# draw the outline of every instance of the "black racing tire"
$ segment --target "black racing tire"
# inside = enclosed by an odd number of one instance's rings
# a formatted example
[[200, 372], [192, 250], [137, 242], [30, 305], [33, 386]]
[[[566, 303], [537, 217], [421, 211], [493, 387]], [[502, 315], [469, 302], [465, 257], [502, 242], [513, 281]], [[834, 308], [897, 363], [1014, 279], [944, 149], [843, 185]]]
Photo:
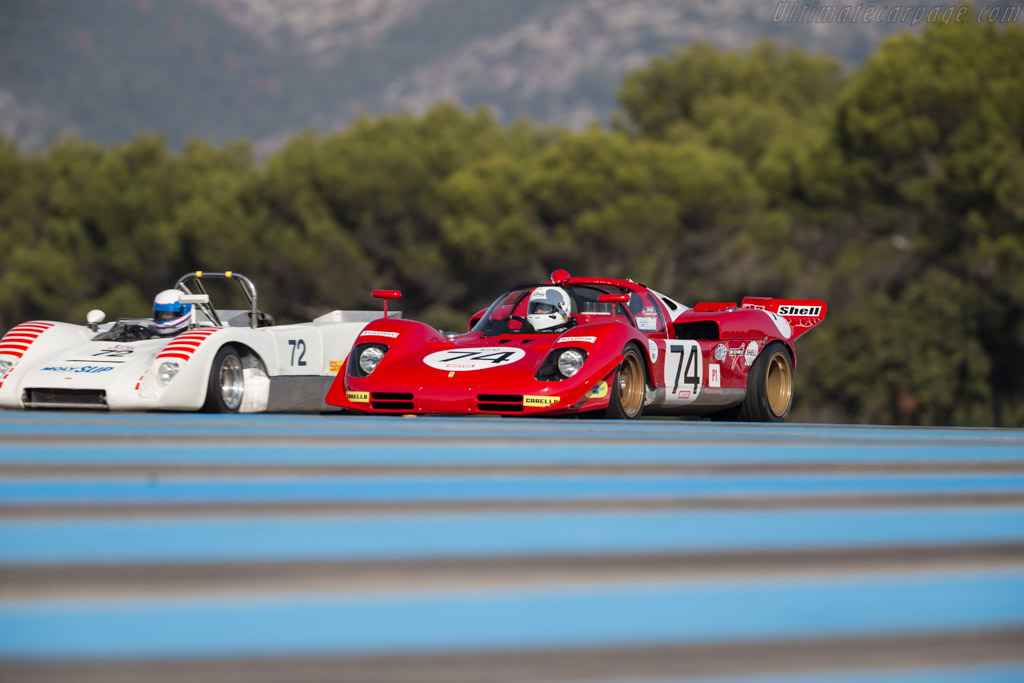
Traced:
[[244, 379], [242, 359], [233, 345], [225, 345], [219, 349], [215, 357], [211, 368], [207, 391], [207, 397], [203, 408], [204, 412], [219, 413], [238, 413], [244, 397]]
[[639, 353], [634, 346], [630, 345], [623, 350], [623, 359], [616, 371], [610, 388], [609, 406], [605, 409], [603, 416], [608, 419], [618, 419], [631, 420], [640, 418], [643, 412], [646, 389], [646, 372], [643, 360]]
[[739, 407], [737, 420], [749, 422], [783, 422], [789, 414], [792, 403], [794, 382], [792, 361], [789, 351], [783, 343], [775, 341], [767, 345], [755, 361], [748, 374], [746, 394], [743, 403]]
[[708, 418], [713, 421], [738, 421], [743, 406], [740, 404], [735, 406], [712, 413], [708, 415]]

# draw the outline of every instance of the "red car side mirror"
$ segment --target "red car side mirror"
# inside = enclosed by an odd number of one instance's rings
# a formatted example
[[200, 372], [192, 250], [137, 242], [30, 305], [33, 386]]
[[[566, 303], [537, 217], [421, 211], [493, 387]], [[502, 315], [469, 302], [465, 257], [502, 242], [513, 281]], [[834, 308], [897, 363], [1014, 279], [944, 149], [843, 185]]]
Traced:
[[561, 269], [557, 269], [551, 273], [550, 278], [551, 284], [558, 285], [564, 285], [571, 277], [568, 271]]
[[380, 299], [384, 299], [383, 310], [385, 320], [387, 317], [387, 300], [391, 299], [394, 300], [400, 299], [402, 295], [400, 291], [396, 290], [373, 290], [371, 293], [374, 298]]
[[468, 328], [471, 331], [476, 325], [483, 317], [486, 313], [487, 309], [482, 309], [472, 316], [469, 321]]

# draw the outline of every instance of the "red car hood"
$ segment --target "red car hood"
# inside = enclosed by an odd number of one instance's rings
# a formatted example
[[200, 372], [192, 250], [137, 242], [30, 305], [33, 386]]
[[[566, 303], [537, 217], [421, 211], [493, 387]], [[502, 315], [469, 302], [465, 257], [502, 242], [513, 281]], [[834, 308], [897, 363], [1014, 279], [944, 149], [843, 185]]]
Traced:
[[436, 343], [405, 350], [396, 344], [388, 353], [372, 376], [379, 380], [397, 375], [403, 380], [422, 386], [449, 382], [456, 377], [467, 386], [478, 386], [482, 383], [490, 384], [517, 383], [526, 380], [532, 381], [537, 370], [543, 362], [558, 337], [551, 335], [505, 335], [486, 337], [479, 335], [464, 335], [447, 343]]
[[[568, 409], [612, 371], [619, 359], [618, 355], [589, 358], [582, 371], [572, 378], [554, 381], [537, 380], [537, 372], [553, 348], [580, 348], [590, 354], [596, 351], [597, 336], [588, 336], [585, 331], [572, 330], [564, 335], [509, 334], [492, 336], [470, 333], [450, 340], [439, 336], [420, 339], [413, 328], [396, 326], [390, 330], [373, 330], [357, 344], [381, 342], [390, 348], [371, 375], [366, 377], [339, 376], [326, 397], [329, 404], [359, 408], [370, 402], [373, 408], [407, 409], [411, 412], [475, 412], [478, 407], [489, 402], [517, 402], [520, 410], [528, 414], [535, 409], [555, 410]], [[379, 333], [396, 334], [391, 340]]]

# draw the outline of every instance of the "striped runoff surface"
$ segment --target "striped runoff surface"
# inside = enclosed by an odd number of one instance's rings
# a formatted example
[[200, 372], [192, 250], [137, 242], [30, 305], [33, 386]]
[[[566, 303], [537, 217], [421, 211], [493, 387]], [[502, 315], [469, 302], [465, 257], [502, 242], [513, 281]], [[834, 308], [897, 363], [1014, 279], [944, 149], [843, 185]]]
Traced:
[[0, 412], [0, 680], [135, 681], [584, 682], [635, 683], [1024, 682], [1024, 432], [1019, 430], [913, 429], [816, 425], [725, 425], [694, 421], [648, 420], [625, 424], [601, 421], [317, 416], [240, 416]]

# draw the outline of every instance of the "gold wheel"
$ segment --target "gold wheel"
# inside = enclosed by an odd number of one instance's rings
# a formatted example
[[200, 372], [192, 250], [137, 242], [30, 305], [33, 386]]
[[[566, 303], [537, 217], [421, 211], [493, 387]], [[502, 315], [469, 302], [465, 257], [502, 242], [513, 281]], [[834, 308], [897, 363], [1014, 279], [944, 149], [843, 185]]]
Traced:
[[621, 408], [627, 419], [631, 419], [638, 416], [643, 407], [645, 378], [642, 362], [635, 352], [631, 350], [626, 352], [618, 372], [618, 395]]
[[776, 349], [769, 359], [765, 385], [765, 393], [770, 410], [777, 417], [784, 417], [789, 409], [792, 400], [793, 386], [793, 375], [788, 355], [784, 350]]

